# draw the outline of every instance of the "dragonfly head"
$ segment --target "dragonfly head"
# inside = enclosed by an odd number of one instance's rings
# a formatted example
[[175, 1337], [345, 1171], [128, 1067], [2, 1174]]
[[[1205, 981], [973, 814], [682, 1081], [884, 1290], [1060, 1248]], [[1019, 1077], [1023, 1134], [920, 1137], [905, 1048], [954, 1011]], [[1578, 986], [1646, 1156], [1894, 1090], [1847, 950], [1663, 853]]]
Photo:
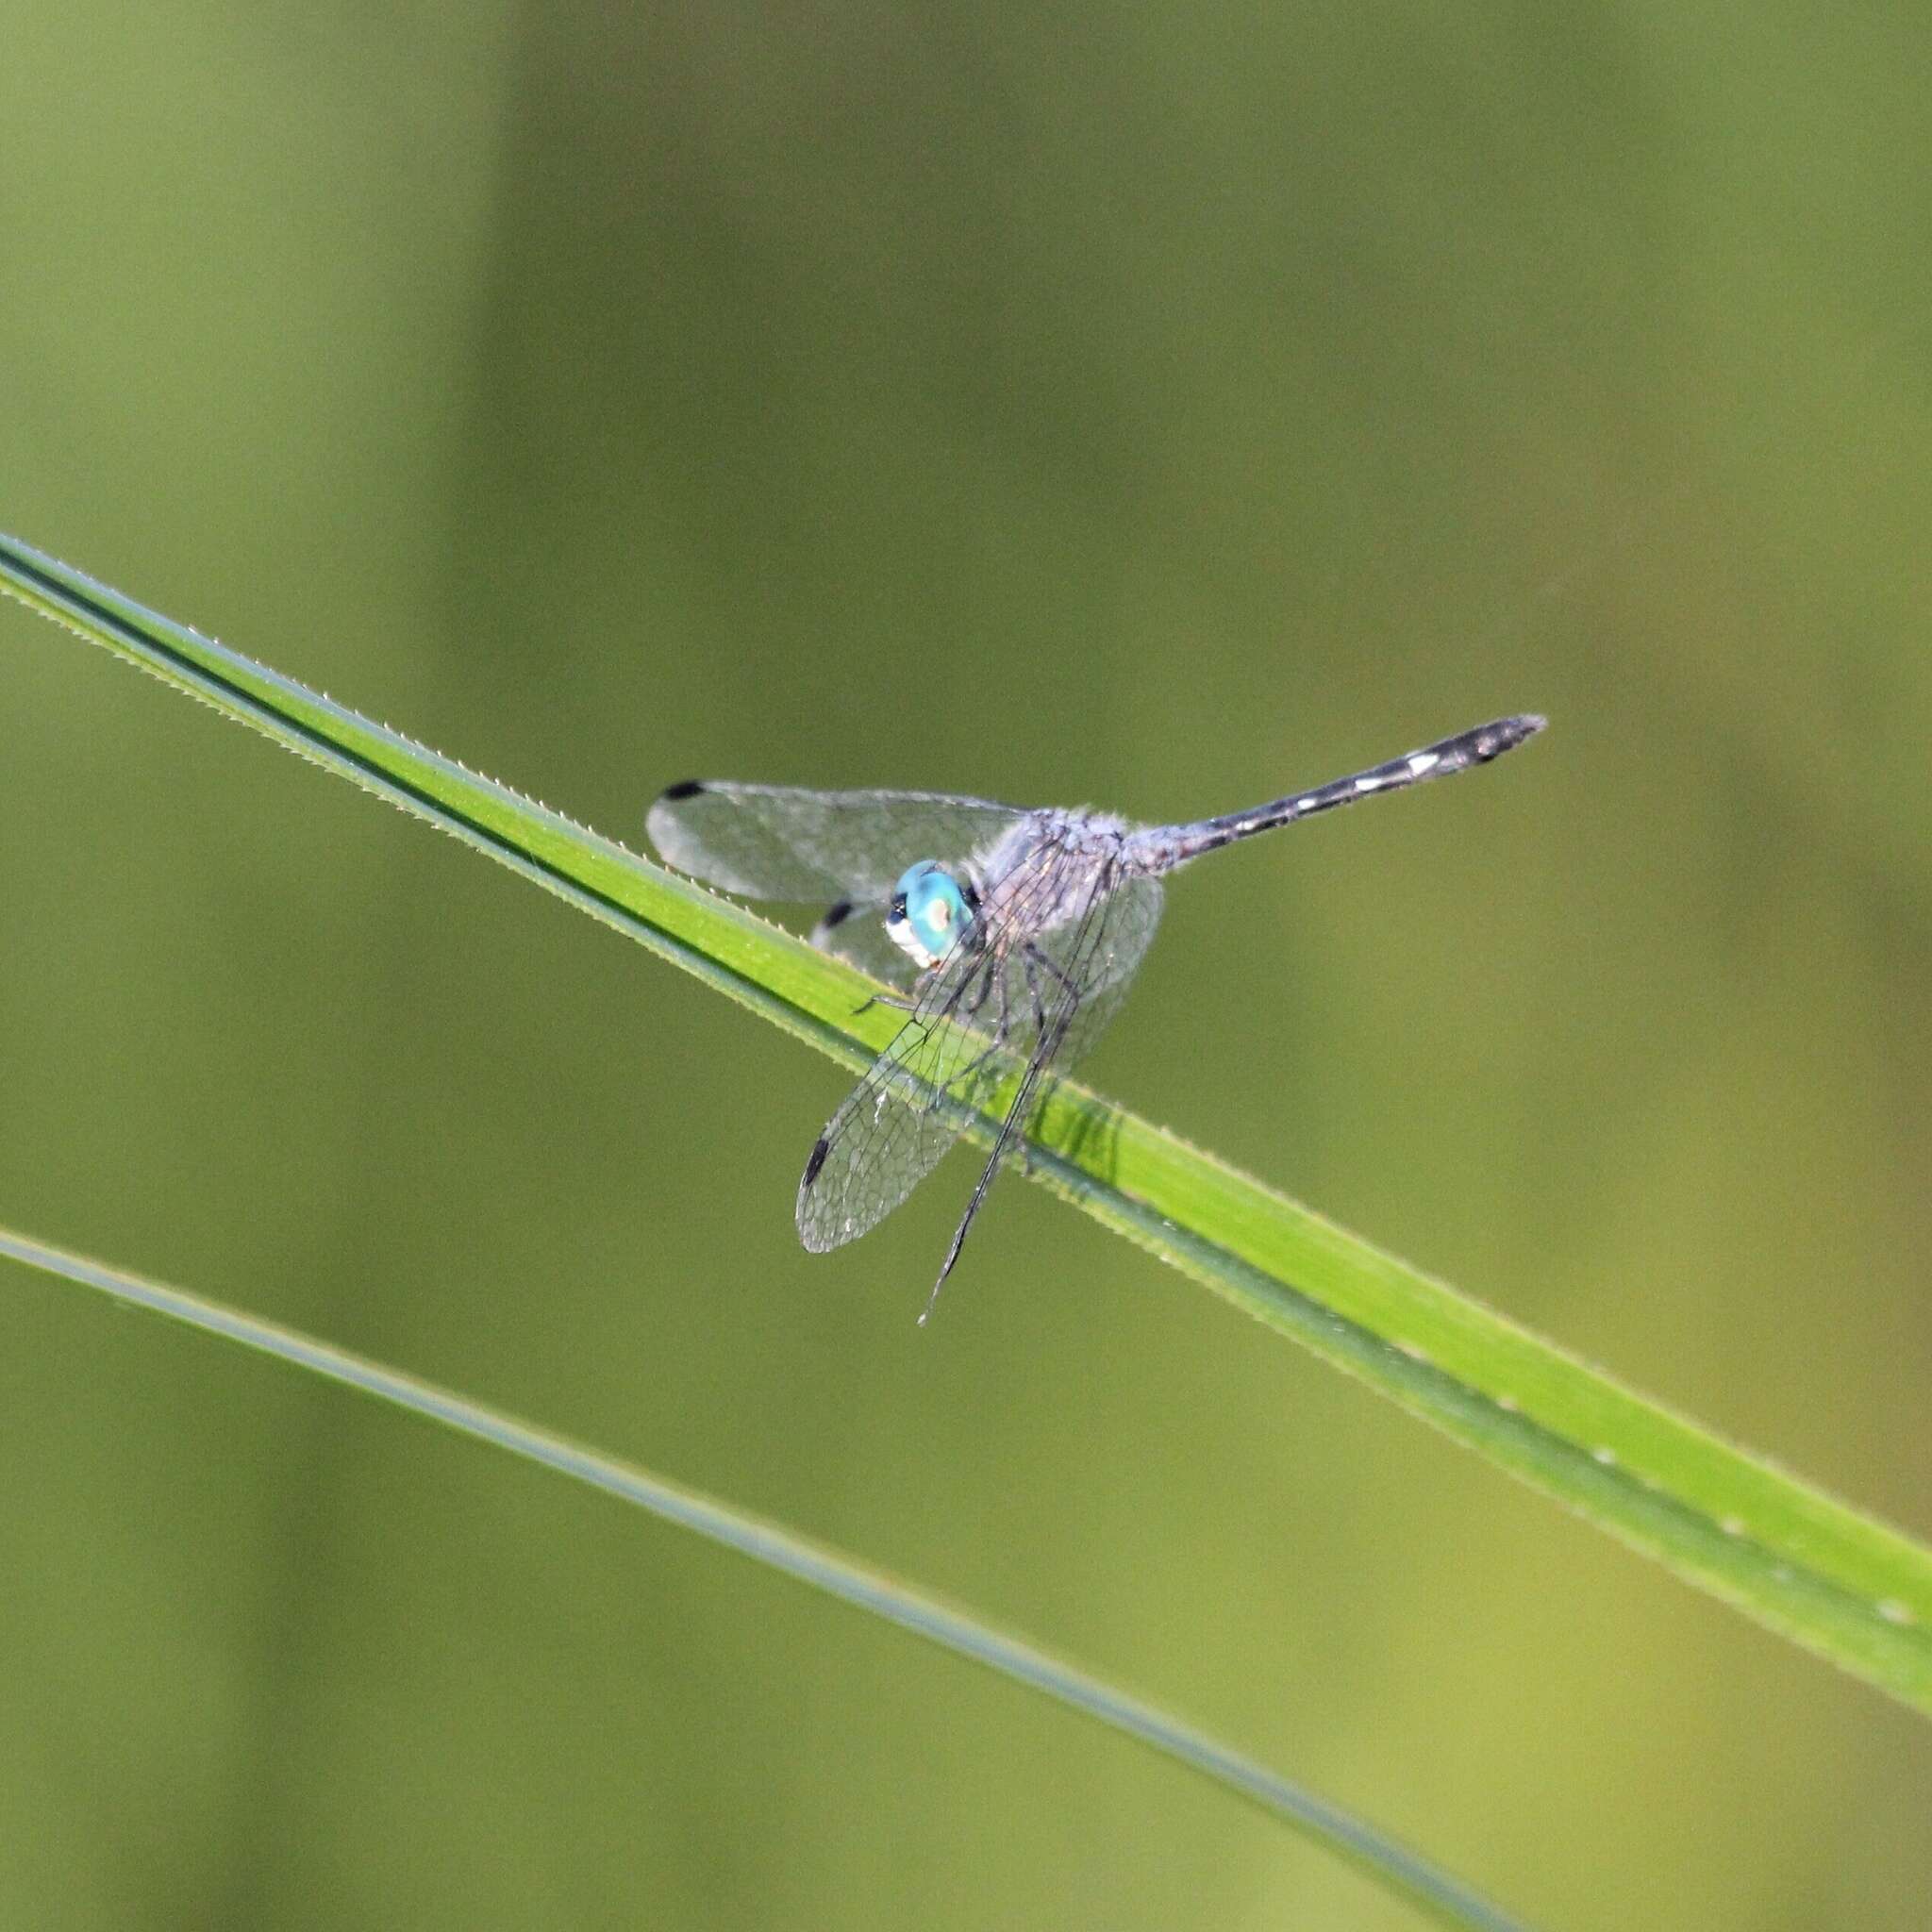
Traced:
[[946, 960], [960, 943], [972, 920], [972, 904], [968, 891], [954, 876], [933, 861], [922, 861], [909, 868], [898, 881], [888, 908], [885, 931], [924, 970]]

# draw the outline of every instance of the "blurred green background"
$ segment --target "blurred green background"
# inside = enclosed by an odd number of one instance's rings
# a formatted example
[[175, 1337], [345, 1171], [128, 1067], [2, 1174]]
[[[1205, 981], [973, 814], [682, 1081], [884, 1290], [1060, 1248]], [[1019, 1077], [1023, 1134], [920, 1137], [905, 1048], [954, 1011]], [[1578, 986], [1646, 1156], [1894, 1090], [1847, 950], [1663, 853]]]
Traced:
[[[1930, 1532], [1932, 949], [1932, 149], [1925, 8], [1575, 7], [1138, 9], [13, 3], [0, 74], [0, 525], [634, 843], [655, 791], [686, 774], [954, 789], [1167, 818], [1242, 806], [1515, 708], [1550, 712], [1550, 735], [1495, 771], [1241, 850], [1180, 879], [1136, 997], [1089, 1068], [1095, 1085], [1922, 1536]], [[845, 1075], [525, 884], [9, 608], [0, 611], [0, 1220], [324, 1334], [786, 1520], [1012, 1624], [1357, 1807], [1552, 1929], [1923, 1927], [1932, 1912], [1932, 1740], [1924, 1724], [1643, 1563], [1014, 1178], [1000, 1185], [931, 1330], [913, 1320], [972, 1174], [963, 1155], [861, 1246], [808, 1257], [791, 1224], [797, 1169]], [[9, 1926], [1408, 1926], [1356, 1875], [1158, 1759], [731, 1557], [375, 1407], [8, 1268], [0, 1278], [0, 1923]]]

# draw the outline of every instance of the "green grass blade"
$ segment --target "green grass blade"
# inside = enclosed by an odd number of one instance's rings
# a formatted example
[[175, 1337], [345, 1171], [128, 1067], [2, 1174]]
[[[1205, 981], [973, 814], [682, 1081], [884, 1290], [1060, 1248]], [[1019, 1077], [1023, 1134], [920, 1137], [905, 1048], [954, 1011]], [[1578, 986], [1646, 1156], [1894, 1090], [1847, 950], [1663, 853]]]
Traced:
[[959, 1609], [747, 1512], [299, 1332], [0, 1228], [0, 1256], [357, 1390], [592, 1487], [866, 1611], [1056, 1700], [1163, 1754], [1255, 1804], [1445, 1925], [1483, 1932], [1517, 1932], [1516, 1922], [1363, 1822], [1166, 1713]]
[[[1769, 1626], [1920, 1709], [1932, 1712], [1932, 1551], [1601, 1374], [1532, 1333], [1069, 1081], [1055, 1090], [1037, 1126], [1033, 1175], [1278, 1331], [1291, 1335], [1549, 1495]], [[858, 974], [750, 913], [9, 539], [0, 538], [0, 585], [36, 609], [442, 827], [622, 929], [848, 1065], [884, 1045], [897, 1022], [890, 1010], [853, 1011], [871, 987]]]

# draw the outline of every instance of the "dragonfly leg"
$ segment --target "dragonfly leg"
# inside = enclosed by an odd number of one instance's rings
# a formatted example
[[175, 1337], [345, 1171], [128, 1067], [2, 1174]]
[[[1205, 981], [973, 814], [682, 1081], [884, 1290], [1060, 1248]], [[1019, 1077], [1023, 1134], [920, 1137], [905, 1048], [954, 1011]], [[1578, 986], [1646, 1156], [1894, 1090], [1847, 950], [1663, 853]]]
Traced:
[[1074, 1010], [1081, 1002], [1081, 991], [1064, 970], [1042, 949], [1029, 943], [1023, 954], [1023, 967], [1032, 1006], [1037, 1039], [1044, 1035], [1047, 1025], [1047, 1017], [1035, 968], [1044, 969], [1058, 983], [1068, 1003], [1066, 1015], [1056, 1036], [1055, 1048], [1070, 1026]]
[[1051, 1027], [1037, 1040], [1018, 1089], [998, 1133], [986, 1166], [959, 1223], [919, 1323], [924, 1327], [929, 1319], [943, 1286], [958, 1257], [968, 1233], [1006, 1154], [1016, 1139], [1024, 1142], [1021, 1131], [1038, 1082], [1071, 1026], [1081, 1001], [1078, 990], [1050, 960], [1045, 962], [1066, 988], [1065, 1006]]
[[[1009, 1020], [1008, 989], [1003, 978], [1000, 992], [1000, 1042], [1004, 1045], [1009, 1030]], [[1030, 1179], [1033, 1172], [1030, 1146], [1023, 1135], [1019, 1141], [1019, 1157], [1023, 1174]]]
[[[996, 983], [999, 989], [998, 1013], [991, 1041], [988, 1047], [942, 1083], [945, 1090], [960, 1090], [1006, 1043], [1009, 1028], [1007, 991], [996, 956], [989, 955], [986, 968], [971, 1004], [963, 1010], [968, 1021], [976, 1021]], [[928, 1100], [926, 1110], [930, 1112], [936, 1108], [942, 1094], [937, 1089]]]
[[[1036, 1045], [1044, 1039], [1047, 1027], [1047, 1017], [1036, 969], [1042, 964], [1057, 972], [1051, 960], [1034, 945], [1028, 943], [1022, 955], [1022, 972], [1031, 1008]], [[1023, 1174], [1030, 1178], [1032, 1172], [1030, 1144], [1023, 1134], [1019, 1140]]]
[[[1079, 993], [1071, 978], [1052, 958], [1038, 946], [1029, 944], [1026, 948], [1026, 957], [1031, 963], [1042, 967], [1058, 980], [1075, 1006], [1078, 1002]], [[1070, 1011], [1069, 1024], [1072, 1016]]]
[[1036, 1041], [1044, 1035], [1046, 1017], [1036, 971], [1037, 966], [1043, 963], [1050, 964], [1037, 947], [1030, 944], [1025, 947], [1022, 959], [1023, 973], [1031, 1005]]
[[[1036, 1041], [1043, 1041], [1047, 1033], [1048, 1020], [1036, 969], [1043, 969], [1058, 982], [1065, 993], [1067, 1008], [1064, 1018], [1057, 1030], [1046, 1057], [1049, 1060], [1070, 1026], [1080, 1001], [1078, 990], [1065, 972], [1041, 948], [1029, 943], [1022, 955], [1023, 973], [1033, 1011]], [[1018, 1138], [1024, 1174], [1031, 1177], [1030, 1143], [1023, 1134]]]

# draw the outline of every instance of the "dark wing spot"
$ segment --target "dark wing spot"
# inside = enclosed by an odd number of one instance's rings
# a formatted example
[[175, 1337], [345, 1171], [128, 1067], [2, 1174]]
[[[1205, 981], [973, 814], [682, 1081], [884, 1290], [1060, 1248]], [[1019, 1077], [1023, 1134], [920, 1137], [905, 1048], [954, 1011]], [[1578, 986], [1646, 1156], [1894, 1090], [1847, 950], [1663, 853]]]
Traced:
[[841, 899], [827, 909], [821, 922], [821, 930], [829, 931], [843, 924], [854, 910], [854, 903], [849, 899]]
[[706, 788], [702, 781], [693, 779], [680, 782], [673, 785], [663, 791], [661, 798], [666, 801], [682, 800], [701, 793]]
[[816, 1141], [808, 1158], [801, 1184], [802, 1189], [808, 1189], [814, 1182], [822, 1168], [828, 1152], [828, 1140], [822, 1135]]

